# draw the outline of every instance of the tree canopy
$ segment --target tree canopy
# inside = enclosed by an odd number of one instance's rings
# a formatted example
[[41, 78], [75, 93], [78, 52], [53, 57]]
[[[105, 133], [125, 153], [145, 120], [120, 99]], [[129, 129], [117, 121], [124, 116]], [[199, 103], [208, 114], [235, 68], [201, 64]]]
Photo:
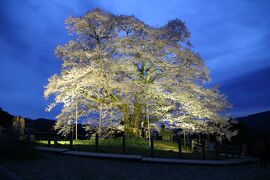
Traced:
[[209, 72], [199, 54], [193, 52], [190, 40], [190, 33], [182, 20], [178, 19], [170, 20], [166, 25], [159, 27], [154, 27], [146, 24], [133, 16], [115, 15], [100, 9], [95, 9], [81, 17], [71, 17], [66, 20], [67, 28], [74, 39], [56, 48], [56, 54], [62, 61], [61, 73], [53, 75], [50, 79], [44, 93], [46, 98], [52, 95], [56, 96], [54, 102], [49, 105], [48, 111], [59, 104], [63, 104], [63, 109], [58, 118], [57, 128], [64, 130], [68, 121], [75, 118], [75, 104], [77, 100], [80, 117], [94, 119], [98, 113], [100, 130], [103, 125], [123, 121], [126, 132], [129, 128], [140, 129], [143, 121], [147, 124], [155, 122], [167, 123], [171, 127], [177, 127], [191, 133], [213, 134], [220, 139], [225, 137], [229, 138], [235, 134], [230, 131], [230, 125], [227, 118], [221, 115], [230, 106], [225, 96], [221, 94], [217, 88], [210, 88], [205, 85], [210, 82]]

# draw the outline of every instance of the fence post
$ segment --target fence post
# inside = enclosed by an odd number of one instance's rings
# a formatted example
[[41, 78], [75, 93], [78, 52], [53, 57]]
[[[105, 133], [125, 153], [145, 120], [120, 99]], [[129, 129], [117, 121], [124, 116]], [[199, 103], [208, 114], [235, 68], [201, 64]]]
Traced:
[[241, 156], [241, 150], [242, 150], [241, 146], [236, 147], [238, 148], [238, 156], [236, 157], [240, 158]]
[[216, 141], [216, 159], [219, 159], [219, 143], [220, 142]]
[[72, 149], [73, 145], [73, 130], [71, 128], [70, 135], [70, 144], [69, 148]]
[[202, 151], [202, 158], [205, 159], [205, 140], [203, 135], [201, 135], [201, 139]]
[[224, 148], [225, 150], [225, 156], [227, 160], [229, 158], [228, 153], [228, 145], [226, 143]]
[[125, 132], [123, 132], [122, 141], [122, 153], [125, 154], [126, 152], [126, 139]]
[[151, 150], [151, 157], [154, 157], [154, 141], [153, 137], [150, 138]]
[[51, 144], [51, 134], [49, 130], [48, 135], [48, 145], [50, 148]]
[[178, 140], [178, 157], [179, 159], [182, 158], [182, 146], [181, 139], [181, 135], [179, 135]]
[[98, 133], [96, 133], [95, 138], [95, 151], [98, 152], [98, 147], [99, 141], [99, 137]]

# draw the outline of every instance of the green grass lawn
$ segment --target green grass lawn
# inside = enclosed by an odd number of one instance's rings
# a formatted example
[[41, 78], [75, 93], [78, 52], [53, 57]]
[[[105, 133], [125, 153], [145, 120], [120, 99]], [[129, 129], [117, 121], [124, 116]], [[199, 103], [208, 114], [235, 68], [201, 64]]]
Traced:
[[[172, 141], [156, 140], [154, 143], [154, 157], [173, 158], [178, 158], [178, 144]], [[140, 138], [126, 138], [126, 154], [140, 155], [145, 156], [150, 156], [150, 146], [148, 145], [148, 141]], [[100, 137], [99, 141], [98, 152], [105, 153], [113, 153], [122, 154], [122, 138], [101, 139]], [[89, 140], [81, 140], [73, 141], [73, 150], [82, 151], [95, 152], [96, 150], [95, 143], [95, 139]], [[182, 148], [182, 159], [201, 159], [202, 157], [201, 153], [194, 153], [190, 150]], [[58, 145], [51, 141], [51, 146], [54, 147], [69, 148], [69, 141], [58, 141]], [[207, 159], [215, 159], [215, 152], [207, 152]], [[49, 141], [36, 141], [37, 145], [47, 145]]]

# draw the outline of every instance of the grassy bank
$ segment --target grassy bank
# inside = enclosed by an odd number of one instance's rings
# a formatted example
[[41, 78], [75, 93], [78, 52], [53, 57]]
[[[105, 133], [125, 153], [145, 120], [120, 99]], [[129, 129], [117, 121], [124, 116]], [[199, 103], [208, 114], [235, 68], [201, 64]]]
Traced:
[[[174, 158], [178, 158], [178, 144], [172, 141], [168, 141], [156, 140], [154, 143], [154, 157]], [[147, 140], [142, 139], [138, 138], [126, 138], [126, 154], [140, 155], [145, 156], [150, 156], [150, 147]], [[99, 139], [98, 152], [105, 153], [115, 153], [119, 154], [122, 153], [122, 138], [113, 138], [109, 139]], [[73, 141], [73, 150], [82, 151], [95, 152], [96, 150], [95, 143], [95, 139], [91, 140], [81, 140]], [[202, 155], [199, 153], [192, 153], [190, 150], [182, 148], [182, 158], [187, 159], [201, 159]], [[69, 148], [69, 141], [58, 141], [58, 145], [51, 141], [51, 146], [54, 147]], [[207, 159], [215, 159], [215, 154], [212, 152], [207, 152]], [[44, 146], [48, 145], [48, 141], [36, 141], [37, 145], [44, 145]]]

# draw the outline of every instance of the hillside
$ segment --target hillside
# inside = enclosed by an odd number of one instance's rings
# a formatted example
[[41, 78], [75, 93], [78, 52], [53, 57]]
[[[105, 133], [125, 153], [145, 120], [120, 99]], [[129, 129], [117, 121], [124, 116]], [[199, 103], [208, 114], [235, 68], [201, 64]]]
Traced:
[[270, 133], [270, 111], [265, 111], [267, 112], [263, 112], [250, 115], [249, 116], [236, 118], [237, 121], [241, 122], [246, 124], [248, 128], [252, 129], [254, 132], [259, 133]]
[[0, 126], [6, 127], [9, 126], [10, 122], [11, 123], [14, 116], [10, 114], [9, 113], [2, 110], [2, 108], [0, 108]]
[[[51, 129], [52, 129], [55, 123], [55, 121], [54, 120], [39, 118], [35, 120], [29, 119], [30, 118], [25, 118], [26, 127], [30, 127], [30, 128], [35, 130], [37, 132], [47, 132]], [[12, 120], [15, 116], [12, 115], [7, 112], [0, 109], [0, 126], [1, 126], [5, 128], [9, 128], [11, 126], [12, 122]]]
[[[268, 111], [264, 112], [258, 113], [243, 117], [239, 117], [234, 120], [236, 120], [243, 123], [251, 130], [255, 133], [270, 133], [270, 111]], [[40, 118], [34, 120], [26, 118], [25, 117], [26, 126], [31, 127], [32, 127], [38, 132], [47, 132], [51, 129], [52, 129], [56, 121], [48, 119]], [[0, 107], [0, 126], [7, 127], [9, 123], [11, 123], [14, 116], [5, 111], [3, 111]], [[79, 129], [79, 133], [84, 133], [84, 129], [83, 129], [81, 124], [80, 123], [78, 127]]]
[[[25, 124], [27, 129], [30, 129], [31, 132], [38, 132], [36, 133], [48, 132], [51, 130], [53, 130], [53, 126], [54, 126], [56, 121], [54, 120], [42, 118], [40, 118], [33, 120], [28, 118], [24, 118], [25, 120]], [[16, 116], [14, 116], [5, 111], [3, 111], [0, 107], [0, 126], [1, 126], [5, 128], [10, 128], [12, 123], [12, 119]], [[84, 137], [86, 133], [82, 125], [83, 124], [78, 124], [78, 136], [83, 137]]]

